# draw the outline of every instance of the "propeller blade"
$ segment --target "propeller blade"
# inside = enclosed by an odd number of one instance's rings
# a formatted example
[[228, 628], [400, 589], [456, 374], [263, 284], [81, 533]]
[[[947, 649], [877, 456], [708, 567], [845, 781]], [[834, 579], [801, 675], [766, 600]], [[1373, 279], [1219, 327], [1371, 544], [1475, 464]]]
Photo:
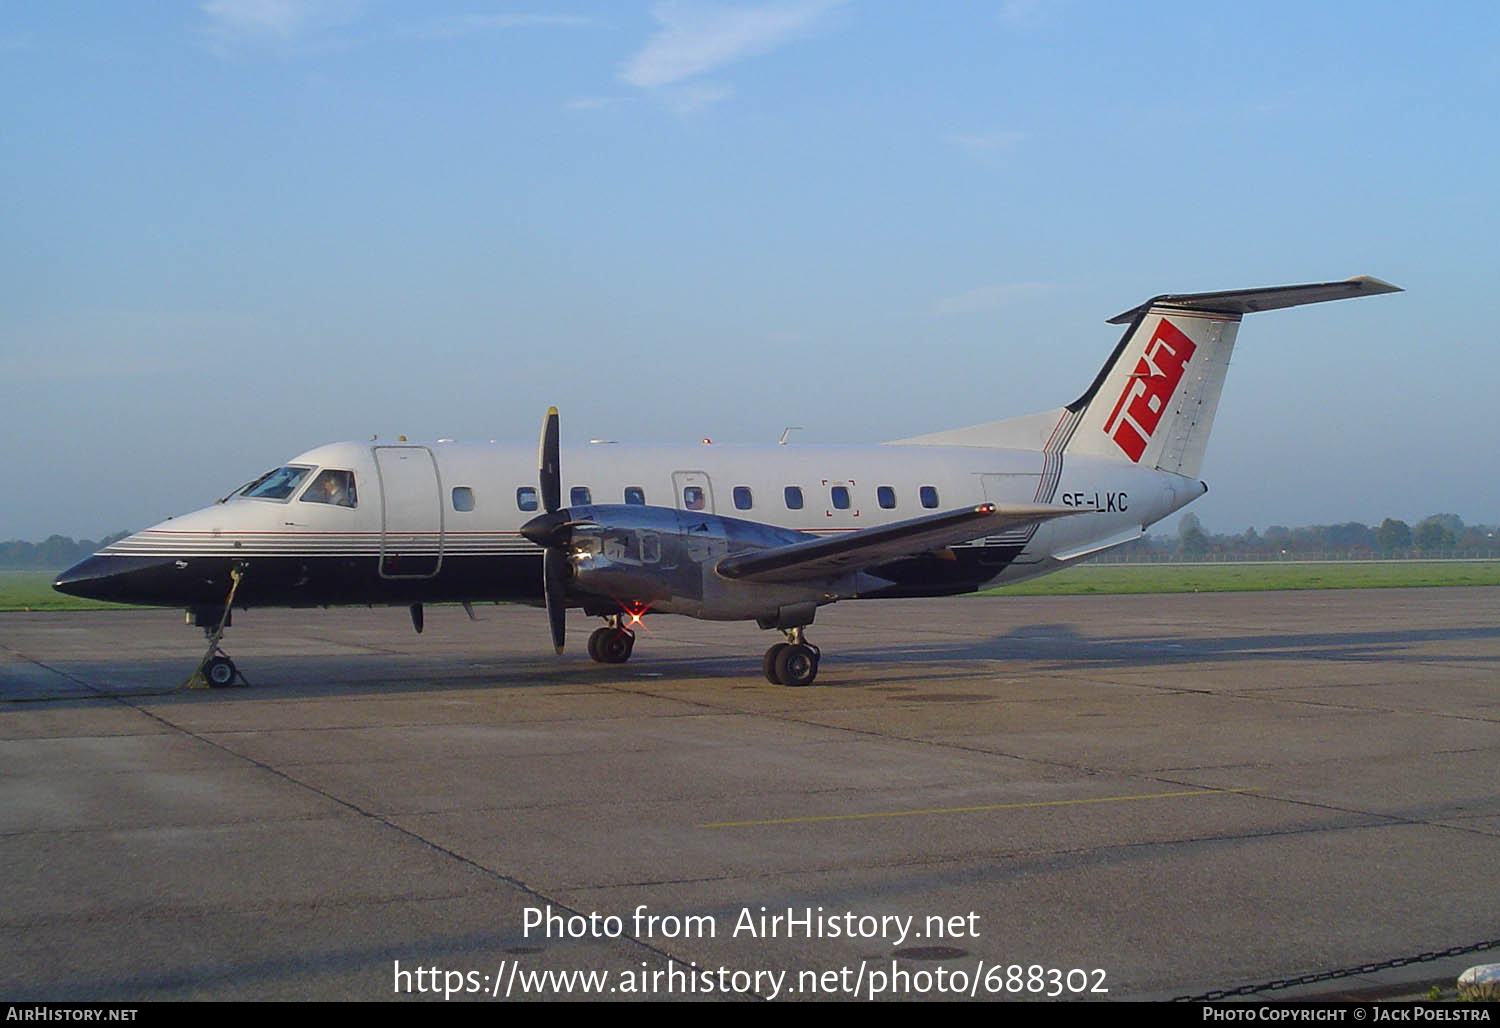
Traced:
[[556, 653], [561, 654], [564, 648], [566, 601], [566, 585], [569, 572], [569, 561], [565, 551], [556, 547], [547, 547], [544, 556], [544, 592], [552, 640]]
[[561, 490], [559, 448], [559, 415], [556, 407], [550, 407], [543, 423], [539, 451], [540, 486], [543, 509], [548, 513], [554, 512], [561, 507]]
[[571, 567], [566, 547], [570, 538], [570, 515], [561, 509], [561, 488], [559, 442], [559, 415], [556, 407], [550, 407], [544, 419], [539, 446], [539, 486], [544, 513], [529, 521], [522, 529], [522, 535], [544, 548], [543, 573], [544, 596], [552, 641], [556, 652], [560, 655], [564, 649], [567, 584], [571, 574]]

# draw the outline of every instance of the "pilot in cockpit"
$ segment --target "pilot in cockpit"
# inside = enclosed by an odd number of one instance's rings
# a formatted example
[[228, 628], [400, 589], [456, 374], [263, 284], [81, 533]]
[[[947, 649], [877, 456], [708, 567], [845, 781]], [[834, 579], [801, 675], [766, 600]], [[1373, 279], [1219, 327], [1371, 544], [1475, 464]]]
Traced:
[[305, 501], [353, 508], [356, 504], [352, 472], [329, 469], [322, 472], [314, 483], [301, 498]]

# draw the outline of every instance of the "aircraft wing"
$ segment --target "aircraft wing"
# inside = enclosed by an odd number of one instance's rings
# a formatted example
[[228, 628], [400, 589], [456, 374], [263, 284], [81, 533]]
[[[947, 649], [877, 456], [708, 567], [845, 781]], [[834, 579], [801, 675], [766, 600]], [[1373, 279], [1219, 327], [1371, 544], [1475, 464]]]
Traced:
[[756, 582], [799, 582], [851, 573], [903, 557], [1057, 518], [1091, 511], [1065, 506], [1044, 504], [1000, 505], [986, 503], [830, 537], [730, 555], [718, 561], [716, 572], [725, 578]]

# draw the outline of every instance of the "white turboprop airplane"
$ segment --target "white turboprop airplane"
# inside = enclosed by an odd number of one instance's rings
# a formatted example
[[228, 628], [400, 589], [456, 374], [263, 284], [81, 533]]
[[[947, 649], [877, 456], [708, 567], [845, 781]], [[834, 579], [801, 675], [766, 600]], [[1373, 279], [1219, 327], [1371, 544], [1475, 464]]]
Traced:
[[808, 685], [817, 675], [820, 653], [803, 635], [819, 606], [845, 599], [951, 595], [1047, 573], [1134, 538], [1208, 490], [1198, 476], [1240, 319], [1247, 313], [1400, 290], [1375, 278], [1359, 277], [1340, 282], [1157, 297], [1112, 319], [1128, 327], [1106, 364], [1079, 400], [1048, 412], [865, 447], [629, 447], [606, 443], [560, 449], [556, 409], [544, 420], [538, 472], [529, 446], [341, 442], [310, 450], [207, 508], [176, 517], [114, 543], [61, 574], [54, 587], [66, 593], [122, 602], [183, 607], [212, 640], [200, 671], [211, 684], [228, 685], [239, 675], [217, 644], [233, 607], [409, 604], [415, 630], [422, 631], [424, 602], [525, 601], [545, 605], [558, 653], [568, 606], [606, 620], [588, 639], [593, 660], [620, 663], [632, 654], [635, 626], [648, 611], [716, 620], [750, 620], [786, 635], [765, 653], [764, 673], [773, 684]]

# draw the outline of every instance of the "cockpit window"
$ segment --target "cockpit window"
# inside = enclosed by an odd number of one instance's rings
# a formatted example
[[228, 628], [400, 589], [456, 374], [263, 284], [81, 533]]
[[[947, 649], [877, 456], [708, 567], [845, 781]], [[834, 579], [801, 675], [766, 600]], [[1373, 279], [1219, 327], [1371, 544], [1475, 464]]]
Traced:
[[282, 501], [287, 500], [305, 478], [313, 469], [309, 467], [286, 466], [268, 473], [246, 487], [241, 494], [247, 497]]
[[328, 469], [321, 472], [299, 499], [303, 502], [321, 503], [353, 508], [357, 505], [357, 496], [353, 471]]

